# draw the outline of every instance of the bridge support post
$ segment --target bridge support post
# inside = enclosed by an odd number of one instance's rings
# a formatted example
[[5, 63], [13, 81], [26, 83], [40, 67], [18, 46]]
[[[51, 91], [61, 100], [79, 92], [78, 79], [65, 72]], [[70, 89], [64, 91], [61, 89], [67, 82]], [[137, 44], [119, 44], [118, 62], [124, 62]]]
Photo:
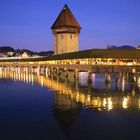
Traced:
[[133, 74], [136, 73], [136, 69], [134, 67], [132, 70], [132, 77], [133, 75], [132, 81], [135, 82], [136, 82], [136, 76]]
[[42, 74], [42, 69], [43, 69], [40, 65], [40, 68], [39, 73]]
[[8, 66], [6, 67], [8, 72], [10, 71], [10, 67]]
[[77, 79], [78, 77], [78, 68], [77, 70], [76, 68], [74, 77]]
[[32, 73], [32, 67], [30, 65], [29, 69], [29, 73]]
[[26, 72], [26, 68], [24, 66], [23, 70], [24, 74]]
[[140, 77], [137, 77], [137, 84], [140, 89]]
[[56, 75], [59, 76], [60, 72], [59, 71], [59, 67], [57, 67], [56, 70]]
[[89, 70], [88, 72], [88, 82], [89, 84], [92, 83], [92, 74]]
[[52, 71], [50, 66], [49, 68], [48, 66], [48, 76], [51, 76], [51, 71]]
[[111, 87], [111, 74], [105, 74], [105, 85], [107, 89], [110, 89]]
[[18, 67], [17, 70], [18, 74], [20, 74], [20, 67]]
[[45, 72], [46, 70], [44, 65], [42, 68], [42, 74], [45, 75]]
[[28, 75], [29, 70], [27, 66], [25, 71]]
[[37, 75], [40, 75], [40, 66], [38, 66], [37, 69]]
[[68, 72], [67, 68], [64, 69], [65, 73], [65, 77], [68, 78]]
[[132, 73], [136, 73], [136, 69], [134, 67], [132, 70]]
[[105, 83], [110, 83], [111, 81], [111, 74], [105, 74]]
[[128, 81], [132, 82], [136, 82], [136, 78], [133, 73], [128, 73]]
[[115, 73], [115, 82], [118, 83], [120, 77], [119, 73]]
[[44, 67], [40, 67], [40, 74], [44, 74]]
[[36, 74], [36, 67], [34, 67], [33, 70], [34, 71], [33, 74]]
[[48, 75], [48, 68], [46, 66], [45, 71], [46, 78]]
[[0, 67], [0, 79], [2, 76], [2, 67]]
[[35, 70], [34, 72], [34, 67], [31, 67], [31, 74], [34, 74]]

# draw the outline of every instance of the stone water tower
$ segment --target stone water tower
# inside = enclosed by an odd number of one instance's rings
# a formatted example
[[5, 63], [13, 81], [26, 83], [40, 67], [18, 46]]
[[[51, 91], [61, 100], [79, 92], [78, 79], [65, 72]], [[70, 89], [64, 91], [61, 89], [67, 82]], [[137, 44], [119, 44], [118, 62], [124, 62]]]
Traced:
[[65, 5], [64, 6], [62, 10], [54, 23], [51, 28], [54, 36], [54, 54], [60, 54], [72, 52], [79, 51], [78, 42], [78, 38], [80, 31], [81, 28], [79, 24], [73, 15], [71, 11], [68, 7], [69, 6]]

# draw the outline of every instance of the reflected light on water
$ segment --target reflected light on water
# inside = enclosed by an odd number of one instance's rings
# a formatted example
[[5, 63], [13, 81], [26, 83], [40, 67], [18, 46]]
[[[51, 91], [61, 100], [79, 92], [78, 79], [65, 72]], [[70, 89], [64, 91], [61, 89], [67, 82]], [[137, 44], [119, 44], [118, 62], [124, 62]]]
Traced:
[[140, 107], [140, 97], [139, 99], [139, 109]]
[[108, 111], [112, 110], [113, 108], [112, 99], [110, 98], [108, 98]]
[[106, 98], [103, 98], [103, 107], [106, 108], [107, 101]]
[[137, 84], [140, 89], [140, 77], [138, 77], [137, 80]]
[[[37, 83], [43, 87], [46, 87], [52, 90], [56, 91], [56, 94], [62, 94], [66, 96], [66, 98], [68, 98], [75, 102], [80, 103], [82, 106], [91, 108], [92, 109], [100, 111], [110, 111], [114, 109], [127, 109], [133, 107], [133, 106], [138, 109], [140, 108], [140, 101], [139, 94], [136, 94], [134, 88], [132, 88], [130, 93], [132, 93], [132, 95], [127, 95], [126, 97], [122, 97], [121, 94], [121, 90], [120, 92], [115, 90], [116, 91], [107, 90], [108, 92], [109, 93], [105, 94], [104, 95], [105, 91], [104, 89], [94, 89], [87, 87], [83, 89], [79, 87], [75, 88], [72, 83], [66, 82], [68, 80], [64, 80], [64, 82], [61, 81], [61, 77], [53, 78], [52, 77], [54, 76], [48, 77], [50, 76], [46, 77], [42, 75], [36, 75], [28, 73], [8, 71], [0, 69], [0, 77], [3, 78], [11, 79], [17, 81], [22, 81], [26, 83], [30, 83], [32, 84]], [[125, 82], [123, 77], [122, 86], [122, 87], [125, 93]], [[114, 92], [114, 95], [111, 93]]]
[[44, 82], [43, 75], [42, 77], [41, 75], [40, 80], [41, 85], [43, 88]]
[[128, 104], [129, 98], [125, 98], [127, 97], [123, 98], [122, 108], [123, 107], [125, 109], [129, 108], [128, 107]]

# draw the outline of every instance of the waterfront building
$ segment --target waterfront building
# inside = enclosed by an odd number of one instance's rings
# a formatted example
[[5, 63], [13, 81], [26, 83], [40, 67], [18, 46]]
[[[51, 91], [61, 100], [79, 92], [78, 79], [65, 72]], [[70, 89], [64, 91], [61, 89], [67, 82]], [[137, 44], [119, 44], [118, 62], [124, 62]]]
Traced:
[[54, 54], [60, 54], [72, 52], [79, 51], [78, 42], [78, 38], [80, 31], [81, 28], [79, 24], [73, 15], [71, 11], [67, 5], [65, 5], [59, 15], [54, 23], [51, 28], [54, 36]]
[[23, 59], [24, 58], [28, 58], [30, 56], [29, 53], [25, 52], [23, 53], [22, 54]]
[[14, 51], [9, 51], [11, 52], [7, 52], [7, 56], [13, 56], [14, 55]]

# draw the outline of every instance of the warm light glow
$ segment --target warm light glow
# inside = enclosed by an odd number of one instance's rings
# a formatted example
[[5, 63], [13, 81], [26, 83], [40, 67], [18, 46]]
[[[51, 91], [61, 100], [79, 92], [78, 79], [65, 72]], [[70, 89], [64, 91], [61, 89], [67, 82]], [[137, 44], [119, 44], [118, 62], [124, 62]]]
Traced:
[[123, 101], [122, 106], [124, 109], [128, 108], [128, 98], [124, 97], [126, 98], [123, 98]]
[[137, 80], [137, 84], [140, 89], [140, 77], [138, 77]]
[[44, 82], [43, 76], [40, 77], [41, 85], [43, 88]]
[[140, 108], [140, 97], [139, 99], [139, 110]]
[[112, 99], [110, 98], [108, 98], [108, 111], [112, 110], [113, 108]]
[[103, 98], [103, 107], [106, 108], [107, 101], [106, 98]]

